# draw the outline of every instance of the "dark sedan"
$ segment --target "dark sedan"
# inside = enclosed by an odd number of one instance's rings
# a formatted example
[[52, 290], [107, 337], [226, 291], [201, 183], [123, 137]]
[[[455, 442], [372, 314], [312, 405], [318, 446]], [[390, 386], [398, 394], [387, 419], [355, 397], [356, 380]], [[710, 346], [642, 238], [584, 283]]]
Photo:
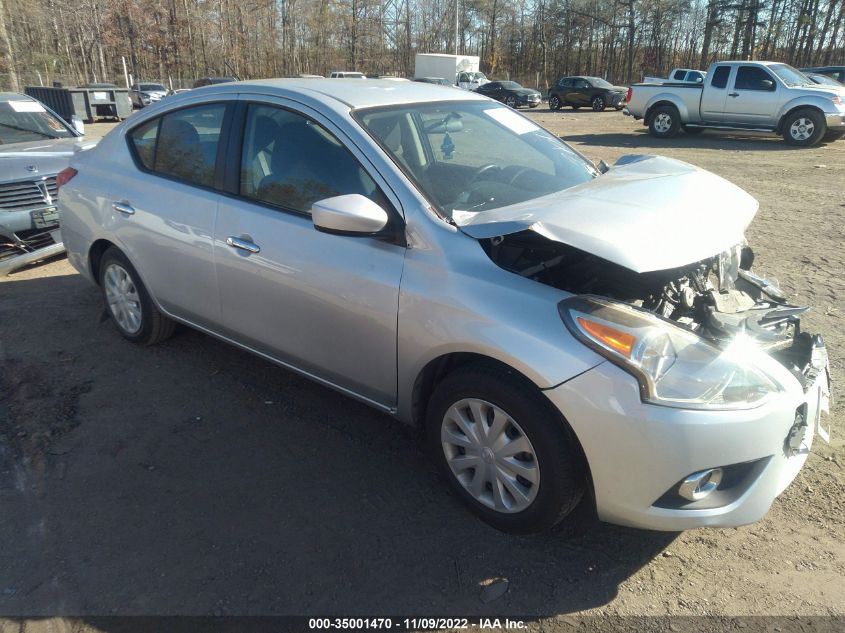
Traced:
[[523, 87], [516, 82], [510, 81], [492, 81], [478, 87], [475, 92], [494, 99], [503, 103], [512, 108], [517, 108], [520, 106], [527, 106], [531, 108], [535, 108], [540, 104], [541, 98], [541, 93], [535, 90]]
[[558, 110], [564, 106], [571, 106], [574, 110], [583, 107], [590, 107], [595, 111], [604, 111], [608, 106], [620, 110], [624, 107], [627, 88], [613, 85], [601, 78], [587, 76], [565, 77], [558, 80], [549, 92], [549, 106], [551, 110]]

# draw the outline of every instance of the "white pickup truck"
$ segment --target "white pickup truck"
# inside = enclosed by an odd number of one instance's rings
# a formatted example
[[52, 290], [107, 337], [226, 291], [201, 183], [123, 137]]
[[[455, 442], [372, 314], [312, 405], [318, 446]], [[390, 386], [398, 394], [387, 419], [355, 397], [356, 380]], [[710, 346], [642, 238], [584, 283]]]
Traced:
[[704, 83], [634, 84], [629, 90], [625, 114], [644, 121], [652, 135], [659, 137], [672, 137], [682, 131], [693, 134], [708, 128], [726, 130], [763, 131], [779, 134], [790, 144], [807, 147], [824, 140], [834, 140], [845, 136], [845, 89], [815, 84], [801, 72], [785, 64], [770, 62], [744, 61], [715, 62], [707, 72]]
[[644, 76], [642, 83], [650, 83], [661, 84], [677, 82], [684, 83], [701, 84], [706, 76], [706, 72], [698, 70], [682, 68], [674, 68], [667, 78], [649, 76]]

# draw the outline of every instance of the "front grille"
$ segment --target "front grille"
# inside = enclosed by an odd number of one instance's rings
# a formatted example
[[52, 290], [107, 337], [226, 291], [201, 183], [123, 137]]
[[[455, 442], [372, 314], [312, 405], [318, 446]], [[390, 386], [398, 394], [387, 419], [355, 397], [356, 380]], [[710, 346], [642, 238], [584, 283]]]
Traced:
[[[4, 183], [0, 183], [0, 209], [9, 210], [26, 209], [42, 207], [49, 204], [53, 204], [57, 195], [56, 179], [55, 175], [34, 180], [28, 180]], [[40, 184], [46, 188], [49, 199], [45, 196]]]

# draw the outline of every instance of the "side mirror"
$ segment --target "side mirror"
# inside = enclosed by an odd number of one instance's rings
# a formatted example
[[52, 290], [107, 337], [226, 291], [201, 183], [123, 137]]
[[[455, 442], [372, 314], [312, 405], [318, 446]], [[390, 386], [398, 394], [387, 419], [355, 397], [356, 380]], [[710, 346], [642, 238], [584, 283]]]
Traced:
[[358, 194], [349, 194], [324, 199], [313, 203], [311, 209], [313, 226], [319, 231], [333, 234], [353, 236], [373, 236], [383, 230], [387, 226], [389, 219], [387, 212], [380, 206], [365, 196]]
[[761, 81], [761, 85], [764, 90], [774, 90], [775, 85], [773, 80], [769, 79], [764, 79]]
[[697, 76], [695, 80], [696, 83], [703, 83], [703, 77], [699, 76]]

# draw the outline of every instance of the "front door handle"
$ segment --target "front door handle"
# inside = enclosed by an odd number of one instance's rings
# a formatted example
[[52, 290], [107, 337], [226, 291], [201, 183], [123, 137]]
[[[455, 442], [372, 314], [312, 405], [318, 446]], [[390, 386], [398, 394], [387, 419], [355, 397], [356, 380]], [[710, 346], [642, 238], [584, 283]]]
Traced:
[[248, 240], [229, 235], [226, 240], [226, 244], [231, 247], [243, 250], [252, 253], [260, 253], [260, 247], [256, 244]]
[[740, 93], [734, 92], [732, 93], [730, 93], [727, 95], [733, 98], [735, 98], [741, 95], [738, 94]]
[[125, 202], [115, 202], [111, 205], [113, 209], [125, 215], [130, 216], [135, 214], [135, 210], [132, 206]]

